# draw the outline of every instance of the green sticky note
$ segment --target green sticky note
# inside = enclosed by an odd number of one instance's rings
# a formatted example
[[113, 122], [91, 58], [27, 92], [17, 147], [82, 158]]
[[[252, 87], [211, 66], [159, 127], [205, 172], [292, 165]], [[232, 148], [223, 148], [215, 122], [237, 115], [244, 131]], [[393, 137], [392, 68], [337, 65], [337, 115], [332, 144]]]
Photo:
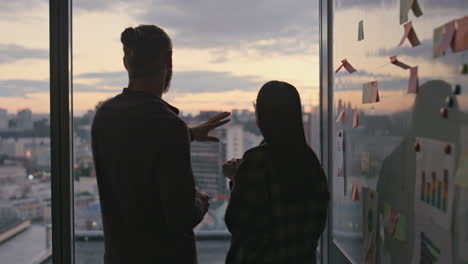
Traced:
[[364, 39], [364, 29], [363, 20], [361, 20], [360, 22], [359, 20], [358, 29], [358, 41], [360, 41]]
[[385, 225], [385, 227], [390, 220], [391, 210], [391, 209], [390, 205], [388, 203], [384, 202], [383, 205], [384, 208], [383, 213], [383, 222]]
[[433, 40], [433, 54], [434, 58], [441, 57], [439, 56], [443, 56], [446, 54], [443, 52], [439, 52], [439, 47], [441, 44], [443, 40], [444, 34], [444, 26], [437, 27], [439, 28], [434, 29]]
[[407, 219], [405, 215], [400, 214], [398, 218], [398, 219], [394, 236], [394, 238], [400, 241], [406, 241], [407, 225]]

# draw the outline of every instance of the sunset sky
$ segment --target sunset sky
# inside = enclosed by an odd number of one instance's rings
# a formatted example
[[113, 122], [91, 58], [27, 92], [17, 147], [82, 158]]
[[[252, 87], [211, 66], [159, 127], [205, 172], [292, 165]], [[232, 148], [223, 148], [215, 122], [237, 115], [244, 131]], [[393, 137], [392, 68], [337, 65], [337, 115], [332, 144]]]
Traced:
[[[122, 48], [119, 38], [124, 28], [141, 24], [155, 24], [165, 28], [174, 41], [174, 75], [170, 91], [163, 97], [184, 111], [213, 110], [229, 110], [237, 108], [251, 108], [251, 103], [262, 84], [273, 79], [290, 82], [298, 88], [304, 105], [318, 105], [319, 64], [318, 51], [318, 1], [297, 0], [291, 1], [274, 0], [254, 1], [225, 1], [205, 0], [195, 1], [167, 0], [125, 1], [105, 0], [101, 1], [75, 0], [73, 6], [73, 28], [74, 110], [76, 115], [94, 107], [97, 102], [116, 95], [127, 85], [127, 77], [122, 64]], [[14, 113], [21, 108], [29, 108], [36, 113], [49, 111], [48, 16], [48, 0], [22, 0], [12, 1], [0, 0], [2, 7], [0, 12], [0, 107]]]

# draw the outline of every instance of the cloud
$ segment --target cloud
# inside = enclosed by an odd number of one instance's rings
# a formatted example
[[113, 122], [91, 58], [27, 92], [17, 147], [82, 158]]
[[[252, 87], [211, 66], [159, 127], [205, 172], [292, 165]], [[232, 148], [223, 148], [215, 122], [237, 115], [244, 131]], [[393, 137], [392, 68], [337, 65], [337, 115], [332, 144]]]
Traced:
[[[50, 84], [48, 80], [24, 80], [14, 79], [12, 80], [0, 80], [0, 97], [26, 97], [30, 94], [35, 93], [50, 93]], [[98, 88], [93, 86], [84, 84], [76, 83], [73, 87], [74, 92], [116, 92], [111, 90]]]
[[[335, 1], [335, 8], [339, 9], [340, 8], [365, 8], [367, 9], [372, 8], [393, 7], [398, 6], [399, 0], [340, 0]], [[452, 9], [467, 8], [468, 6], [466, 1], [439, 0], [424, 0], [419, 2], [424, 13], [427, 9], [436, 9], [439, 13], [443, 9]]]
[[[235, 76], [228, 72], [195, 71], [184, 71], [180, 72], [175, 72], [171, 84], [170, 93], [193, 93], [216, 92], [223, 92], [236, 90], [249, 91], [258, 89], [263, 82], [264, 81], [255, 76]], [[112, 87], [121, 87], [127, 84], [128, 81], [127, 72], [98, 72], [96, 73], [86, 73], [75, 76], [75, 80], [95, 79], [97, 87], [101, 86]]]
[[[287, 54], [312, 53], [318, 45], [319, 37], [319, 18], [318, 1], [302, 0], [258, 0], [254, 1], [248, 0], [225, 1], [203, 0], [194, 1], [178, 0], [143, 0], [139, 1], [121, 0], [80, 0], [73, 4], [74, 16], [86, 12], [108, 13], [124, 11], [133, 18], [136, 24], [155, 24], [161, 26], [169, 31], [176, 47], [203, 49], [238, 50], [243, 51], [248, 50], [272, 54]], [[47, 0], [35, 0], [31, 3], [25, 0], [8, 1], [0, 0], [3, 9], [13, 14], [25, 9], [47, 4]]]
[[432, 58], [433, 50], [432, 51], [433, 45], [433, 39], [426, 39], [421, 41], [421, 45], [414, 47], [409, 46], [395, 47], [389, 49], [381, 48], [376, 51], [367, 53], [367, 56], [387, 56], [402, 55], [414, 57], [427, 58], [427, 57]]
[[303, 52], [310, 49], [314, 44], [318, 44], [318, 2], [306, 0], [293, 0], [289, 1], [277, 0], [264, 0], [252, 1], [248, 0], [226, 1], [201, 0], [197, 1], [167, 0], [148, 0], [130, 4], [128, 10], [135, 10], [134, 17], [143, 23], [156, 24], [170, 30], [176, 46], [196, 48], [243, 49], [254, 49], [262, 51], [296, 53]]
[[20, 60], [27, 59], [49, 59], [49, 54], [48, 50], [44, 49], [31, 49], [23, 47], [18, 45], [12, 44], [0, 44], [0, 64], [6, 64], [15, 62]]

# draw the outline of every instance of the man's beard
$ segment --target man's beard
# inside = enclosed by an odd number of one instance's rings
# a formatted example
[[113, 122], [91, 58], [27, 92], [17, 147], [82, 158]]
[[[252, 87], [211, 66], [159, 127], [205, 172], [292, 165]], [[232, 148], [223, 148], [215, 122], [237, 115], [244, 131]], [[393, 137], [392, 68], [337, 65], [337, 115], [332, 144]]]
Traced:
[[165, 86], [163, 90], [163, 94], [164, 93], [168, 92], [172, 78], [173, 72], [172, 67], [170, 67], [167, 72], [166, 75]]

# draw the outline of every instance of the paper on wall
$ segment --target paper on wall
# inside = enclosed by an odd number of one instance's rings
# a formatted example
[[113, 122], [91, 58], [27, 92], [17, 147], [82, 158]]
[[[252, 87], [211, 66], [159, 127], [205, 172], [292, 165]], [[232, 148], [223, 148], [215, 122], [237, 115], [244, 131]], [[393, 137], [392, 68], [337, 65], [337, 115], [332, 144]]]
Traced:
[[451, 44], [455, 34], [455, 21], [450, 21], [452, 22], [447, 23], [442, 27], [443, 29], [443, 33], [442, 40], [441, 40], [436, 52], [438, 54], [445, 54], [446, 50], [447, 51]]
[[347, 118], [346, 115], [345, 110], [342, 110], [340, 114], [338, 116], [336, 120], [337, 123], [341, 122], [345, 122]]
[[402, 241], [406, 241], [407, 237], [407, 217], [404, 215], [399, 213], [394, 234], [394, 238], [397, 240]]
[[361, 20], [360, 22], [359, 20], [358, 29], [358, 41], [360, 41], [364, 39], [364, 27], [363, 20]]
[[365, 104], [371, 103], [380, 102], [380, 98], [379, 94], [378, 85], [377, 81], [372, 81], [374, 82], [367, 83], [363, 85], [363, 90], [362, 103]]
[[356, 201], [360, 200], [359, 191], [359, 187], [355, 182], [352, 186], [352, 200], [355, 201]]
[[435, 29], [434, 28], [433, 39], [433, 54], [434, 58], [435, 58], [446, 55], [445, 54], [445, 52], [440, 52], [439, 49], [440, 46], [444, 37], [444, 27], [446, 26], [441, 26]]
[[412, 25], [412, 22], [410, 21], [404, 25], [404, 34], [398, 46], [402, 46], [407, 38], [412, 46], [413, 47], [420, 45], [420, 42]]
[[353, 122], [352, 126], [353, 128], [357, 128], [359, 125], [358, 110], [356, 106], [353, 110]]
[[391, 56], [390, 59], [391, 63], [401, 68], [407, 70], [405, 69], [409, 69], [412, 67], [398, 60], [397, 56]]
[[364, 240], [363, 247], [363, 258], [365, 261], [365, 263], [375, 263], [376, 259], [376, 236], [378, 231], [377, 220], [378, 214], [377, 210], [378, 206], [378, 200], [377, 193], [373, 190], [363, 186], [362, 191], [362, 197], [363, 219], [363, 236]]
[[462, 126], [460, 136], [461, 134], [461, 146], [460, 157], [458, 163], [458, 167], [456, 173], [455, 180], [455, 184], [466, 189], [468, 192], [468, 126]]
[[345, 151], [344, 138], [344, 130], [340, 130], [337, 132], [336, 139], [336, 158], [337, 170], [337, 174], [336, 176], [343, 179], [343, 192], [346, 197], [347, 191], [347, 184], [346, 179], [345, 164], [344, 159], [345, 161], [345, 154], [344, 149]]
[[463, 18], [456, 20], [456, 27], [457, 27], [455, 35], [452, 46], [453, 51], [456, 52], [462, 51], [468, 49], [468, 16], [463, 17]]
[[[420, 146], [420, 151], [416, 152], [416, 168], [415, 195], [414, 199], [415, 207], [415, 214], [421, 215], [428, 219], [433, 223], [447, 230], [451, 229], [454, 190], [454, 187], [455, 145], [427, 138], [418, 138], [416, 139]], [[447, 148], [451, 149], [450, 154], [446, 153]]]
[[412, 67], [410, 70], [410, 76], [409, 80], [407, 93], [412, 93], [417, 94], [418, 92], [419, 84], [418, 71], [418, 67]]
[[415, 224], [415, 235], [413, 251], [413, 264], [429, 263], [434, 264], [445, 264], [452, 263], [452, 246], [451, 233], [439, 227], [435, 226], [421, 218]]
[[361, 173], [364, 175], [369, 175], [370, 167], [370, 153], [368, 152], [362, 152], [361, 155]]
[[400, 24], [402, 24], [408, 21], [408, 19], [409, 11], [412, 10], [416, 17], [419, 17], [423, 15], [423, 13], [419, 4], [418, 0], [400, 0]]
[[454, 232], [456, 241], [456, 246], [457, 256], [464, 260], [464, 261], [468, 261], [468, 206], [466, 206], [468, 203], [468, 190], [460, 189], [458, 193], [457, 206], [455, 210], [455, 214], [454, 225], [455, 225]]
[[356, 72], [356, 69], [348, 62], [346, 58], [342, 60], [340, 65], [335, 72], [336, 73], [337, 73], [344, 67], [348, 73], [352, 74], [352, 73]]

